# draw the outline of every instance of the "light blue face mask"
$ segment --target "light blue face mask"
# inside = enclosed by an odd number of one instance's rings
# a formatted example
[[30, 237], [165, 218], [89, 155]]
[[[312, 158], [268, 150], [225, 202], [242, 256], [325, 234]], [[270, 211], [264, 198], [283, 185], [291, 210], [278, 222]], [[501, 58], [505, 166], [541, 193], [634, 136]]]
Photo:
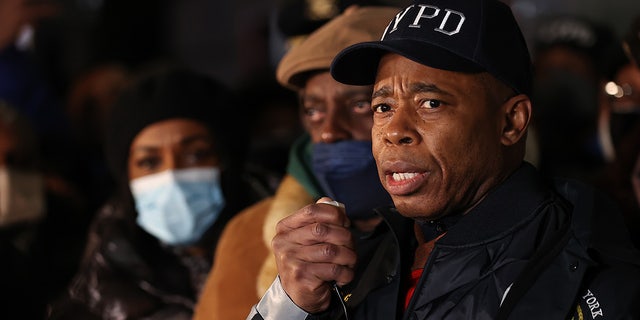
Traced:
[[225, 204], [220, 185], [219, 168], [209, 167], [173, 170], [169, 170], [131, 180], [130, 186], [138, 213], [137, 224], [143, 229], [164, 243], [174, 245], [183, 245], [196, 243], [217, 219]]

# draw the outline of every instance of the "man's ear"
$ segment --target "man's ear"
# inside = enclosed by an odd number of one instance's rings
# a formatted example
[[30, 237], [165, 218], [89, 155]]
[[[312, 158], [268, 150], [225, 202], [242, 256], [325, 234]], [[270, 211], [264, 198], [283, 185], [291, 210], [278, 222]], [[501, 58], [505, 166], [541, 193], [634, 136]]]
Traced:
[[501, 139], [501, 143], [506, 146], [510, 146], [515, 144], [525, 136], [531, 118], [532, 110], [531, 102], [528, 96], [523, 94], [519, 94], [511, 98], [504, 102], [501, 108], [504, 118], [502, 135]]

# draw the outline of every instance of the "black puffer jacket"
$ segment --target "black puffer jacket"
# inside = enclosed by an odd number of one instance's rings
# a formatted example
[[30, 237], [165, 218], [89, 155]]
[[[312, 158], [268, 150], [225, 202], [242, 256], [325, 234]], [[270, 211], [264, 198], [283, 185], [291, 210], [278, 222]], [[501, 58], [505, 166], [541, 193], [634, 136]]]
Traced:
[[191, 319], [193, 308], [200, 289], [211, 266], [213, 252], [218, 236], [232, 212], [223, 212], [220, 217], [197, 246], [186, 248], [173, 247], [164, 245], [138, 227], [133, 220], [135, 213], [131, 212], [132, 205], [124, 205], [122, 201], [111, 201], [103, 207], [94, 220], [89, 232], [88, 243], [80, 269], [69, 286], [66, 294], [51, 303], [49, 319]]
[[[436, 244], [428, 259], [407, 310], [403, 306], [406, 280], [412, 260], [415, 241], [405, 219], [392, 209], [381, 212], [387, 221], [386, 241], [380, 247], [387, 258], [375, 258], [366, 263], [367, 275], [343, 291], [350, 319], [519, 319], [640, 319], [640, 257], [630, 242], [620, 216], [609, 201], [601, 197], [593, 189], [575, 182], [559, 181], [549, 188], [531, 165], [525, 164], [506, 181], [495, 189], [473, 210], [457, 221], [449, 219], [422, 227], [425, 233], [447, 232]], [[307, 319], [343, 319], [342, 306], [336, 300], [329, 311], [320, 315], [308, 315]], [[283, 305], [276, 303], [269, 303], [269, 293], [258, 306], [256, 311], [267, 314]], [[255, 314], [252, 319], [261, 319], [260, 314]]]

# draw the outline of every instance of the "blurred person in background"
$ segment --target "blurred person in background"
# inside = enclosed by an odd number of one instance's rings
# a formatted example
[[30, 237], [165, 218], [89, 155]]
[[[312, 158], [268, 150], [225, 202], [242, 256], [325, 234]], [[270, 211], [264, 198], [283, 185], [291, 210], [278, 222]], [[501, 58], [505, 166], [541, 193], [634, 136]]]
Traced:
[[612, 72], [611, 67], [623, 54], [615, 35], [607, 26], [597, 24], [584, 18], [573, 16], [560, 16], [546, 19], [541, 23], [534, 36], [533, 50], [534, 72], [534, 86], [533, 97], [535, 112], [532, 121], [532, 136], [537, 140], [538, 160], [538, 167], [544, 175], [577, 178], [592, 182], [597, 178], [608, 159], [598, 136], [598, 128], [599, 102], [603, 95], [600, 89]]
[[113, 107], [107, 127], [106, 154], [109, 166], [117, 180], [117, 189], [113, 196], [101, 209], [92, 224], [83, 261], [66, 294], [51, 304], [50, 319], [190, 319], [193, 307], [212, 263], [212, 255], [220, 233], [227, 221], [251, 201], [244, 198], [248, 188], [243, 186], [236, 166], [242, 162], [232, 145], [244, 146], [244, 134], [238, 125], [234, 98], [225, 87], [209, 77], [188, 70], [169, 68], [145, 73], [126, 87]]
[[42, 29], [42, 23], [57, 16], [60, 11], [60, 2], [55, 0], [32, 1], [26, 0], [2, 0], [0, 4], [0, 98], [27, 118], [31, 124], [39, 142], [39, 156], [42, 160], [40, 169], [49, 177], [57, 176], [57, 180], [49, 178], [50, 188], [56, 188], [58, 194], [66, 193], [65, 197], [72, 198], [80, 202], [82, 212], [89, 218], [89, 203], [86, 198], [85, 189], [76, 178], [78, 175], [85, 176], [84, 172], [78, 174], [78, 159], [69, 121], [63, 109], [64, 96], [54, 88], [61, 79], [51, 78], [46, 71], [46, 66], [37, 57], [38, 50], [35, 46], [35, 34]]
[[87, 210], [87, 216], [91, 217], [106, 200], [115, 187], [115, 180], [108, 168], [104, 151], [106, 123], [112, 107], [123, 89], [127, 84], [132, 73], [123, 65], [115, 62], [96, 66], [76, 76], [70, 86], [65, 105], [65, 111], [70, 123], [71, 140], [74, 151], [74, 181], [83, 188]]
[[[640, 114], [640, 16], [637, 16], [634, 20], [625, 38], [624, 45], [625, 51], [634, 63], [636, 68], [632, 71], [635, 75], [635, 84], [632, 93], [635, 98], [633, 100], [635, 104], [635, 109], [636, 115]], [[636, 159], [632, 173], [632, 183], [635, 197], [640, 208], [640, 150], [635, 155]], [[635, 147], [640, 146], [640, 133], [637, 133], [639, 137]], [[640, 126], [636, 120], [636, 131], [640, 131]], [[636, 242], [640, 244], [640, 240]]]
[[38, 23], [42, 19], [55, 15], [57, 11], [57, 6], [55, 2], [47, 0], [37, 2], [24, 0], [2, 0], [0, 4], [0, 98], [6, 101], [31, 120], [36, 131], [45, 143], [53, 135], [60, 135], [66, 129], [68, 124], [61, 108], [61, 97], [57, 96], [39, 64], [32, 54], [29, 41]]
[[612, 198], [616, 200], [622, 212], [634, 245], [640, 249], [640, 125], [636, 124], [618, 143], [616, 149], [616, 159], [606, 167], [605, 173], [599, 185], [603, 191], [607, 192]]
[[611, 80], [604, 86], [603, 91], [607, 94], [602, 106], [604, 111], [600, 119], [601, 132], [603, 136], [601, 140], [606, 142], [610, 149], [614, 159], [608, 164], [601, 180], [602, 189], [608, 192], [619, 204], [622, 210], [632, 238], [636, 247], [640, 248], [640, 15], [630, 25], [622, 42], [622, 46], [628, 58], [618, 69]]
[[0, 262], [0, 318], [13, 319], [44, 319], [46, 301], [62, 292], [75, 272], [82, 252], [87, 221], [82, 213], [81, 201], [76, 197], [70, 197], [64, 190], [67, 182], [50, 172], [43, 171], [44, 161], [40, 155], [40, 145], [37, 135], [28, 118], [9, 106], [6, 102], [0, 101]]
[[383, 249], [390, 238], [376, 237], [375, 231], [381, 219], [375, 216], [374, 208], [391, 205], [391, 200], [379, 181], [371, 149], [371, 127], [373, 123], [371, 104], [372, 86], [351, 86], [338, 83], [328, 74], [331, 61], [340, 50], [355, 42], [379, 39], [389, 21], [399, 10], [393, 7], [365, 7], [349, 8], [290, 49], [280, 62], [276, 74], [279, 84], [298, 93], [300, 120], [307, 133], [300, 137], [291, 148], [286, 175], [274, 195], [250, 207], [236, 216], [225, 229], [215, 254], [214, 266], [196, 308], [195, 319], [245, 319], [251, 308], [260, 298], [277, 275], [275, 260], [270, 245], [277, 221], [304, 206], [314, 202], [327, 193], [347, 206], [347, 213], [353, 222], [352, 232], [362, 250], [362, 259], [385, 259]]
[[242, 100], [241, 104], [249, 111], [244, 124], [247, 128], [249, 141], [247, 146], [245, 167], [243, 171], [244, 179], [251, 185], [256, 197], [262, 199], [273, 195], [277, 189], [281, 180], [285, 175], [289, 149], [294, 142], [303, 132], [299, 119], [297, 99], [295, 93], [280, 86], [271, 73], [268, 78], [257, 76], [255, 81], [244, 86], [240, 90], [238, 95]]
[[625, 52], [635, 65], [640, 67], [640, 15], [635, 17], [627, 31], [627, 32], [624, 38], [623, 45]]
[[613, 79], [613, 83], [608, 83], [605, 87], [605, 91], [610, 99], [610, 122], [611, 137], [614, 147], [619, 140], [624, 139], [628, 132], [640, 125], [640, 14], [632, 22], [629, 27], [622, 42], [622, 46], [628, 59], [620, 67], [617, 71]]

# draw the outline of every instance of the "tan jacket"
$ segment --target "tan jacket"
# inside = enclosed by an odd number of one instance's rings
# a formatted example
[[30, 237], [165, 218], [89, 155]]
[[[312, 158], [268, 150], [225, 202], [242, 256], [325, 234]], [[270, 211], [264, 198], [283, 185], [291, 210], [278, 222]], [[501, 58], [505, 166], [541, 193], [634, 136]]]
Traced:
[[282, 181], [275, 195], [261, 201], [242, 211], [231, 220], [226, 227], [218, 243], [212, 268], [195, 310], [194, 320], [246, 319], [253, 305], [257, 303], [262, 295], [266, 291], [277, 275], [275, 260], [271, 250], [271, 240], [275, 234], [275, 227], [278, 221], [314, 200], [299, 182], [291, 176], [286, 176]]

